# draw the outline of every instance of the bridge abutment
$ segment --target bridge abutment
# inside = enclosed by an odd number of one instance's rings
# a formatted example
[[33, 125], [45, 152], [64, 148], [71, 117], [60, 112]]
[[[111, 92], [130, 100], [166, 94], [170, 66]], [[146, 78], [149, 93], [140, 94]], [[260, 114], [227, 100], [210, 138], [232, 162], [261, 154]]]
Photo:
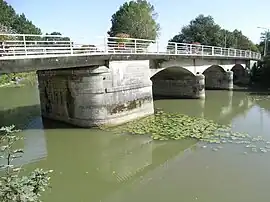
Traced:
[[69, 69], [49, 70], [38, 71], [38, 77], [42, 115], [43, 117], [66, 122], [81, 127], [90, 127], [98, 125], [114, 125], [123, 123], [135, 119], [152, 114], [154, 114], [152, 92], [152, 83], [150, 79], [149, 61], [110, 61], [108, 67], [104, 66], [95, 66]]

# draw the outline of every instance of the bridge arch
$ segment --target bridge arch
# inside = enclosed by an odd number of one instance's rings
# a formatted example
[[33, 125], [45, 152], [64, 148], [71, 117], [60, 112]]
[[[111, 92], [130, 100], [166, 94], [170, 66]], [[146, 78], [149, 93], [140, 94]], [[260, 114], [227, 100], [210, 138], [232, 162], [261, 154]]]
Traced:
[[222, 66], [216, 65], [212, 65], [206, 69], [203, 73], [203, 74], [205, 77], [205, 88], [208, 89], [231, 89], [233, 86], [232, 81], [233, 83], [232, 72], [228, 69], [229, 70], [225, 70]]
[[235, 64], [231, 69], [231, 70], [233, 73], [233, 80], [234, 84], [247, 84], [249, 81], [249, 76], [247, 71], [243, 65], [241, 64]]
[[199, 98], [204, 97], [204, 76], [202, 75], [194, 75], [193, 72], [192, 72], [185, 68], [178, 66], [173, 66], [165, 68], [164, 68], [157, 72], [150, 78], [152, 82], [153, 93], [154, 97], [166, 97], [187, 98]]
[[190, 76], [195, 76], [192, 72], [185, 68], [180, 66], [172, 66], [170, 67], [164, 67], [160, 69], [155, 70], [157, 71], [152, 72], [151, 79], [151, 80], [154, 79], [161, 77], [165, 78], [169, 80], [173, 80], [178, 79], [181, 77], [189, 75]]

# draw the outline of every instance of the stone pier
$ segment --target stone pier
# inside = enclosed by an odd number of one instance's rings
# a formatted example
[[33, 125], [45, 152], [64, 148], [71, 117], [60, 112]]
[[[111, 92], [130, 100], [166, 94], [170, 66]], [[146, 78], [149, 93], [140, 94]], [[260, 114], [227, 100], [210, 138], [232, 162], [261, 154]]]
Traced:
[[154, 114], [152, 92], [152, 83], [150, 79], [149, 60], [136, 61], [110, 61], [108, 66], [95, 66], [69, 69], [47, 70], [42, 70], [37, 72], [38, 76], [39, 87], [41, 108], [43, 117], [66, 122], [81, 127], [89, 127], [103, 124], [114, 125], [123, 123], [135, 119], [152, 114]]

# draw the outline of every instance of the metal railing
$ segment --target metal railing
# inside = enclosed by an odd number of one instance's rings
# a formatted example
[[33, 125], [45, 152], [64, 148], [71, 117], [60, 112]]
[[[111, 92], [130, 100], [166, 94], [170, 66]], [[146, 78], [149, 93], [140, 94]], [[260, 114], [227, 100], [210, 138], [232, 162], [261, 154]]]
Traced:
[[62, 55], [90, 55], [113, 54], [150, 54], [167, 55], [200, 56], [207, 57], [211, 56], [220, 57], [245, 58], [258, 60], [261, 59], [261, 54], [259, 53], [248, 50], [242, 50], [230, 48], [217, 47], [213, 46], [181, 43], [169, 42], [165, 48], [161, 48], [159, 41], [151, 40], [130, 38], [108, 37], [98, 38], [102, 40], [102, 42], [92, 44], [88, 43], [77, 43], [64, 36], [58, 35], [41, 35], [19, 34], [0, 34], [0, 59], [9, 59], [29, 57], [46, 57]]

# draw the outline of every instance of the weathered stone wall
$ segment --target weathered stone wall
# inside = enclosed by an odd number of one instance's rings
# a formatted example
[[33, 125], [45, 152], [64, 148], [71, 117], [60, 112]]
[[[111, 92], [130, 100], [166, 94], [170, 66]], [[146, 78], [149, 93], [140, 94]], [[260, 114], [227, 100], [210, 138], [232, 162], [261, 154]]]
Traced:
[[61, 70], [48, 70], [38, 71], [38, 76], [40, 95], [41, 108], [43, 117], [67, 122], [82, 127], [89, 127], [101, 124], [120, 124], [131, 120], [137, 118], [148, 115], [153, 113], [152, 84], [149, 75], [149, 61], [111, 61], [108, 68], [104, 66], [87, 67]]
[[228, 90], [233, 89], [233, 72], [231, 71], [222, 71], [217, 68], [218, 69], [213, 68], [209, 68], [204, 72], [205, 80], [205, 89], [224, 89]]
[[204, 79], [204, 75], [195, 75], [197, 76], [191, 75], [186, 75], [176, 80], [167, 79], [165, 80], [156, 78], [158, 79], [152, 79], [153, 85], [153, 92], [154, 96], [170, 97], [181, 98], [204, 98], [205, 96]]

